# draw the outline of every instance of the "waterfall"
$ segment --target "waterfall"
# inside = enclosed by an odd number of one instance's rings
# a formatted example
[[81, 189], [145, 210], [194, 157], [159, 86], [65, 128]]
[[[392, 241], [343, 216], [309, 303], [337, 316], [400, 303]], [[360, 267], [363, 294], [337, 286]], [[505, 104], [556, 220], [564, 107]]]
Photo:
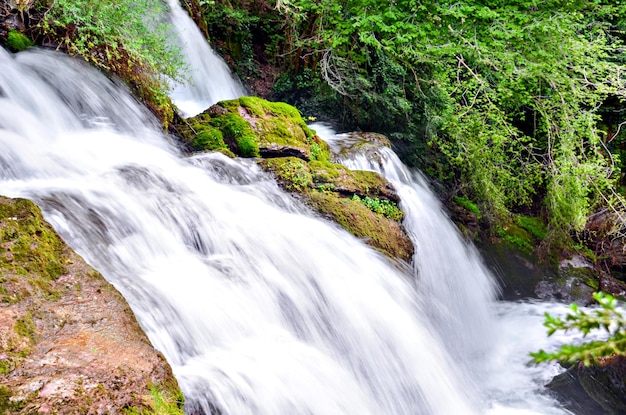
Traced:
[[14, 55], [0, 51], [0, 195], [32, 198], [66, 241], [123, 293], [155, 347], [164, 353], [185, 393], [187, 413], [258, 414], [435, 414], [567, 414], [540, 389], [557, 367], [527, 367], [527, 352], [563, 338], [546, 339], [540, 324], [543, 310], [563, 308], [552, 304], [495, 303], [493, 283], [473, 249], [462, 243], [422, 179], [397, 164], [398, 178], [384, 165], [382, 170], [399, 189], [407, 215], [407, 227], [418, 249], [412, 274], [405, 274], [389, 264], [385, 258], [337, 226], [318, 217], [284, 192], [250, 160], [232, 160], [216, 153], [184, 158], [161, 134], [153, 119], [124, 90], [90, 67], [59, 54], [30, 51]]
[[[475, 353], [484, 353], [489, 347], [492, 336], [493, 318], [492, 306], [497, 294], [494, 278], [486, 268], [473, 246], [464, 244], [458, 232], [443, 210], [438, 199], [429, 188], [423, 176], [418, 171], [410, 171], [390, 148], [377, 145], [367, 145], [357, 134], [334, 134], [324, 123], [311, 125], [331, 147], [341, 164], [353, 169], [376, 171], [386, 177], [395, 187], [400, 197], [405, 215], [403, 223], [416, 248], [413, 272], [419, 293], [428, 301], [427, 311], [436, 328], [440, 331], [454, 357], [459, 359]], [[444, 252], [441, 247], [449, 247]], [[463, 319], [456, 317], [464, 315]]]
[[188, 71], [187, 75], [189, 79], [186, 83], [173, 85], [171, 97], [175, 104], [187, 117], [196, 115], [218, 101], [237, 98], [246, 94], [245, 90], [239, 81], [233, 78], [227, 65], [210, 47], [207, 40], [188, 14], [180, 5], [179, 0], [168, 0], [170, 12], [169, 17], [175, 32], [177, 45], [181, 48]]

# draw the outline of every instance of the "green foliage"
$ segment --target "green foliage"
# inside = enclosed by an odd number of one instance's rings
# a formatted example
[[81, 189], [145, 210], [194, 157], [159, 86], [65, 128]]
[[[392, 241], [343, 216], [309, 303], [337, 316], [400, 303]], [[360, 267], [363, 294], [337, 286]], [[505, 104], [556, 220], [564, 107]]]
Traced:
[[259, 10], [252, 12], [242, 7], [236, 7], [238, 2], [218, 1], [201, 1], [202, 12], [205, 18], [210, 39], [220, 53], [230, 56], [234, 64], [234, 68], [240, 77], [245, 79], [258, 74], [253, 51], [253, 38], [257, 28], [261, 23], [261, 18], [258, 14]]
[[474, 203], [466, 197], [464, 196], [455, 196], [454, 198], [454, 202], [460, 206], [471, 212], [473, 212], [479, 220], [480, 220], [482, 216], [480, 211], [476, 204]]
[[[510, 212], [529, 208], [540, 199], [546, 208], [549, 228], [546, 239], [557, 241], [582, 228], [589, 213], [600, 205], [624, 206], [622, 197], [609, 197], [614, 185], [619, 140], [599, 129], [601, 118], [614, 132], [624, 119], [623, 63], [626, 59], [623, 49], [626, 12], [613, 2], [545, 2], [539, 5], [523, 0], [505, 2], [456, 0], [388, 3], [369, 0], [335, 1], [292, 0], [276, 6], [285, 18], [285, 39], [291, 39], [293, 52], [308, 58], [292, 64], [292, 75], [278, 80], [276, 91], [289, 91], [288, 98], [297, 101], [297, 77], [312, 71], [311, 80], [322, 80], [343, 98], [327, 95], [336, 105], [335, 115], [362, 128], [384, 132], [413, 150], [409, 157], [452, 186], [466, 187], [488, 220], [506, 222]], [[607, 103], [618, 110], [603, 110]]]
[[184, 399], [180, 391], [173, 393], [169, 391], [165, 391], [161, 388], [154, 385], [150, 385], [149, 388], [150, 395], [148, 401], [150, 409], [140, 409], [133, 407], [125, 408], [123, 412], [126, 415], [184, 415], [183, 405]]
[[599, 307], [588, 312], [580, 309], [576, 304], [571, 304], [569, 314], [563, 319], [546, 313], [544, 325], [548, 330], [548, 337], [559, 331], [574, 330], [580, 332], [585, 337], [591, 333], [599, 330], [605, 332], [609, 337], [604, 341], [592, 341], [579, 344], [567, 344], [562, 346], [554, 352], [547, 352], [543, 350], [530, 354], [534, 362], [538, 363], [555, 360], [566, 363], [575, 363], [582, 362], [586, 365], [597, 364], [601, 358], [615, 354], [626, 355], [626, 320], [618, 306], [617, 300], [609, 294], [599, 292], [594, 294], [594, 299], [598, 302]]
[[33, 41], [23, 34], [17, 31], [13, 30], [9, 30], [6, 42], [9, 48], [15, 51], [22, 51], [34, 45]]
[[61, 41], [59, 46], [71, 54], [79, 55], [89, 62], [116, 74], [133, 86], [141, 97], [163, 118], [172, 118], [171, 104], [167, 96], [170, 80], [181, 81], [184, 68], [183, 61], [178, 49], [170, 39], [172, 35], [170, 25], [163, 22], [163, 2], [156, 0], [105, 0], [101, 1], [89, 0], [54, 0], [40, 25], [44, 35]]
[[359, 197], [357, 194], [353, 194], [352, 200], [357, 201], [361, 203], [369, 209], [386, 217], [393, 220], [397, 221], [401, 221], [403, 217], [403, 213], [398, 207], [395, 203], [385, 199], [373, 198], [366, 196], [363, 198]]
[[310, 148], [311, 152], [311, 159], [314, 160], [319, 160], [322, 150], [320, 145], [316, 143], [312, 143]]

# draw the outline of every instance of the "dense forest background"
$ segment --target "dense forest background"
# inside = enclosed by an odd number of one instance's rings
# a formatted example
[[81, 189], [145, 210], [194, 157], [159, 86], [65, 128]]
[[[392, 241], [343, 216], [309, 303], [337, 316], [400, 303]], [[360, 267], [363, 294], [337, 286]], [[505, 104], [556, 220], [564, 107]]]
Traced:
[[545, 244], [561, 246], [584, 229], [589, 215], [609, 209], [611, 224], [604, 224], [603, 232], [619, 236], [623, 226], [624, 202], [623, 191], [626, 156], [624, 99], [626, 91], [624, 42], [626, 25], [626, 3], [622, 1], [460, 1], [278, 0], [275, 5], [262, 0], [217, 0], [200, 2], [210, 39], [222, 54], [227, 55], [241, 78], [261, 93], [296, 105], [305, 115], [340, 122], [340, 128], [378, 131], [389, 135], [406, 160], [443, 184], [448, 198], [454, 197], [479, 212], [485, 222], [504, 228], [514, 214], [532, 214], [548, 225]]

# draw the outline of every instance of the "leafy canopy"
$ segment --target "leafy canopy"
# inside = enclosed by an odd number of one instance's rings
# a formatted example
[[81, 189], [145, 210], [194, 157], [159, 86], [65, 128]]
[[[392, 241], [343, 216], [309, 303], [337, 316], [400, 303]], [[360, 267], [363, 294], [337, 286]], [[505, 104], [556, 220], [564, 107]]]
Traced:
[[623, 120], [623, 102], [625, 95], [623, 42], [626, 10], [622, 1], [496, 0], [469, 1], [437, 0], [383, 2], [371, 0], [281, 0], [276, 7], [286, 18], [285, 31], [292, 44], [287, 49], [299, 54], [342, 97], [356, 124], [385, 132], [412, 145], [414, 160], [480, 204], [481, 209], [489, 219], [506, 218], [510, 211], [526, 209], [538, 199], [542, 200], [548, 215], [551, 239], [566, 238], [571, 230], [581, 230], [591, 210], [604, 203], [623, 209], [622, 198], [613, 192], [618, 169], [622, 167], [612, 144], [613, 138], [602, 119], [604, 105], [609, 99], [616, 103], [617, 121]]

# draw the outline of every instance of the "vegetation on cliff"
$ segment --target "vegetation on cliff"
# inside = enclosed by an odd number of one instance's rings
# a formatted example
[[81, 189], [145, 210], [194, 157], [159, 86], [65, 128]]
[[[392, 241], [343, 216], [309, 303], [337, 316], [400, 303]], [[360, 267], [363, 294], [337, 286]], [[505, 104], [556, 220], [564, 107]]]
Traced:
[[13, 8], [9, 1], [0, 5], [0, 10], [6, 18], [0, 26], [0, 36], [12, 50], [20, 51], [36, 43], [54, 47], [76, 56], [80, 56], [88, 62], [123, 79], [159, 118], [166, 124], [173, 119], [173, 107], [167, 93], [171, 82], [181, 80], [184, 75], [183, 59], [171, 39], [172, 33], [169, 24], [163, 22], [164, 4], [157, 0], [107, 0], [103, 1], [83, 0], [56, 0], [51, 2], [33, 1], [18, 1]]
[[449, 192], [465, 197], [477, 204], [486, 222], [507, 224], [510, 212], [540, 215], [549, 225], [545, 243], [569, 243], [570, 231], [582, 231], [590, 213], [606, 206], [619, 212], [616, 229], [620, 229], [624, 210], [620, 179], [626, 169], [622, 159], [624, 136], [624, 31], [626, 27], [626, 10], [620, 2], [506, 1], [400, 1], [392, 4], [367, 0], [336, 1], [284, 0], [271, 7], [263, 0], [249, 2], [218, 0], [204, 3], [208, 25], [214, 40], [226, 51], [249, 62], [246, 68], [239, 68], [244, 77], [262, 77], [269, 62], [285, 73], [274, 81], [275, 97], [294, 103], [306, 113], [314, 116], [326, 110], [350, 126], [387, 133], [406, 159], [421, 166], [432, 177], [446, 183]]

